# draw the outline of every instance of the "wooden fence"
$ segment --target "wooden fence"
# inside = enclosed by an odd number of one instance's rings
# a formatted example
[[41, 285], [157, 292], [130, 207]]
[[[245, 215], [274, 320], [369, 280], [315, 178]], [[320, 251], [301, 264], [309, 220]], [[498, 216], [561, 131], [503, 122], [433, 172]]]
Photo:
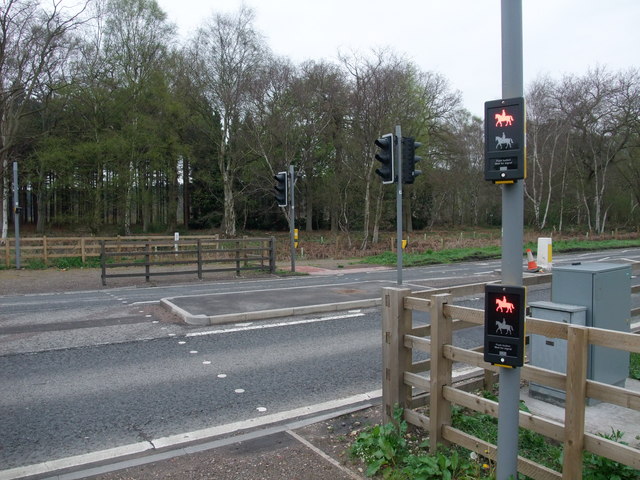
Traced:
[[[256, 270], [275, 272], [275, 237], [265, 238], [225, 239], [211, 238], [203, 238], [175, 240], [131, 240], [123, 241], [119, 239], [100, 240], [100, 256], [102, 285], [106, 285], [107, 278], [128, 277], [144, 277], [148, 283], [152, 276], [196, 274], [201, 280], [204, 273], [213, 272], [235, 271], [238, 276], [241, 271]], [[109, 270], [124, 269], [117, 273], [108, 273]]]
[[[451, 408], [454, 404], [498, 418], [498, 403], [473, 394], [452, 383], [452, 366], [455, 361], [477, 367], [484, 388], [494, 381], [499, 368], [484, 362], [482, 348], [466, 349], [452, 346], [452, 331], [484, 325], [484, 311], [453, 305], [454, 297], [484, 294], [484, 283], [425, 292], [415, 292], [402, 288], [384, 288], [383, 293], [383, 413], [385, 422], [391, 421], [394, 405], [403, 406], [405, 421], [430, 432], [430, 449], [434, 451], [438, 444], [456, 444], [495, 461], [497, 447], [451, 426]], [[588, 345], [592, 344], [640, 353], [640, 335], [583, 327], [528, 317], [526, 321], [527, 334], [538, 334], [567, 340], [567, 373], [563, 374], [528, 365], [522, 367], [521, 378], [566, 391], [565, 419], [563, 424], [524, 412], [519, 413], [519, 425], [564, 444], [563, 468], [561, 473], [522, 457], [518, 457], [518, 471], [535, 479], [582, 479], [582, 457], [585, 450], [640, 470], [640, 450], [585, 432], [585, 401], [587, 397], [635, 410], [640, 410], [640, 393], [586, 379]], [[413, 327], [413, 311], [429, 312], [431, 319], [430, 325]], [[541, 283], [550, 280], [550, 275], [526, 278], [524, 284]], [[430, 360], [413, 362], [413, 351], [430, 353]], [[419, 409], [428, 405], [428, 416]], [[631, 293], [639, 293], [635, 286]]]
[[[78, 258], [85, 264], [89, 258], [99, 259], [101, 254], [101, 242], [105, 241], [112, 245], [114, 241], [117, 248], [128, 242], [169, 242], [174, 246], [174, 236], [127, 236], [105, 237], [30, 237], [26, 236], [20, 238], [20, 250], [21, 262], [23, 266], [32, 261], [38, 261], [48, 266], [57, 259]], [[6, 267], [15, 266], [15, 238], [7, 238], [5, 243], [0, 246], [0, 263]], [[183, 241], [195, 241], [199, 239], [205, 241], [220, 240], [218, 235], [213, 235], [204, 236], [194, 235], [181, 237]]]

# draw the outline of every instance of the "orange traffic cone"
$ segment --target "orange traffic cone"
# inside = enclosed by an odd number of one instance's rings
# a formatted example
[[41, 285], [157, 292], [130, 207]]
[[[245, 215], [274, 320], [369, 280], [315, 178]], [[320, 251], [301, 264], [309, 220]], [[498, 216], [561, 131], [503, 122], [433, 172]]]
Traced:
[[537, 265], [537, 264], [533, 257], [531, 249], [527, 249], [527, 257], [528, 261], [527, 272], [533, 273], [538, 272], [542, 269]]

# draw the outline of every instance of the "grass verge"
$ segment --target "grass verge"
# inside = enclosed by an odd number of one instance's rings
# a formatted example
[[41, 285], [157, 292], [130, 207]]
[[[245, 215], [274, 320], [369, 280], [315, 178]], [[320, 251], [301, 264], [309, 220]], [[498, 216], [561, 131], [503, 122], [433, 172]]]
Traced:
[[[502, 248], [498, 246], [489, 246], [487, 247], [461, 248], [438, 250], [430, 250], [420, 253], [404, 253], [403, 258], [403, 265], [407, 267], [478, 260], [483, 260], [500, 258]], [[571, 252], [621, 248], [640, 247], [640, 240], [610, 240], [594, 241], [572, 240], [561, 240], [553, 243], [553, 252]], [[391, 251], [361, 259], [358, 263], [393, 266], [397, 263], [397, 254]], [[523, 257], [527, 249], [534, 249], [538, 247], [532, 243], [527, 243], [523, 250]]]

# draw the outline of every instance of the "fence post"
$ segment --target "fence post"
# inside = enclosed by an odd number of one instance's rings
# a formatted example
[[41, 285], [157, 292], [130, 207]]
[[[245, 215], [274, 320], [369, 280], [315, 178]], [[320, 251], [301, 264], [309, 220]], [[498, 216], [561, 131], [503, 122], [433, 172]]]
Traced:
[[145, 245], [146, 245], [145, 252], [145, 276], [146, 282], [150, 282], [150, 243], [147, 242]]
[[431, 360], [430, 383], [430, 406], [429, 410], [430, 424], [430, 452], [435, 453], [439, 444], [447, 444], [442, 435], [442, 426], [451, 424], [451, 404], [443, 397], [443, 387], [452, 385], [452, 361], [443, 357], [443, 345], [452, 344], [452, 323], [450, 319], [445, 318], [443, 311], [444, 305], [451, 300], [451, 294], [439, 294], [431, 297], [430, 319], [431, 331]]
[[396, 404], [403, 408], [409, 408], [412, 393], [411, 388], [404, 383], [404, 372], [410, 370], [412, 362], [412, 350], [404, 346], [404, 336], [412, 327], [412, 311], [404, 308], [404, 298], [412, 293], [410, 289], [393, 287], [387, 287], [382, 290], [382, 302], [383, 308], [382, 317], [383, 373], [383, 423], [387, 423], [393, 420], [393, 409]]
[[248, 238], [247, 236], [243, 236], [242, 245], [242, 250], [243, 264], [245, 269], [248, 268], [249, 264], [249, 255], [247, 252], [247, 248], [250, 248], [251, 243], [246, 241]]
[[48, 253], [47, 238], [45, 234], [43, 237], [43, 260], [45, 265], [48, 265]]
[[565, 420], [565, 431], [564, 454], [562, 474], [562, 478], [568, 480], [582, 477], [582, 468], [584, 441], [584, 426], [586, 394], [586, 379], [588, 352], [588, 336], [589, 332], [587, 328], [575, 325], [569, 325], [567, 336], [567, 358]]
[[201, 239], [197, 238], [197, 263], [198, 279], [202, 281], [202, 246]]
[[102, 285], [106, 287], [106, 255], [105, 240], [100, 240], [100, 255], [101, 271], [101, 275]]
[[235, 246], [235, 251], [236, 271], [236, 276], [240, 276], [240, 242], [236, 239]]
[[86, 263], [86, 258], [85, 241], [85, 237], [81, 237], [80, 241], [81, 251], [81, 259], [83, 264]]
[[275, 237], [271, 236], [269, 240], [269, 273], [274, 274], [276, 270], [276, 248]]

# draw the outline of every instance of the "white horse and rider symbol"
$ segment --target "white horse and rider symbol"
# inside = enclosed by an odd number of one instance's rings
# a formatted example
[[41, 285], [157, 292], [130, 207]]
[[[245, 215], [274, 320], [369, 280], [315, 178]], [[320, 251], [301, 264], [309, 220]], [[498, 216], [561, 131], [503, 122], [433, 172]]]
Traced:
[[[504, 127], [513, 125], [514, 117], [509, 114], [508, 115], [504, 108], [501, 113], [497, 113], [494, 115], [496, 122], [495, 127]], [[495, 136], [496, 146], [495, 148], [500, 150], [513, 148], [514, 142], [512, 138], [507, 138], [505, 132], [502, 132], [502, 136]]]
[[[513, 314], [515, 307], [513, 303], [508, 301], [506, 295], [501, 298], [495, 298], [496, 312], [504, 313], [509, 314]], [[508, 323], [504, 317], [502, 321], [496, 320], [495, 323], [495, 332], [498, 334], [507, 335], [511, 336], [514, 335], [514, 327]]]

